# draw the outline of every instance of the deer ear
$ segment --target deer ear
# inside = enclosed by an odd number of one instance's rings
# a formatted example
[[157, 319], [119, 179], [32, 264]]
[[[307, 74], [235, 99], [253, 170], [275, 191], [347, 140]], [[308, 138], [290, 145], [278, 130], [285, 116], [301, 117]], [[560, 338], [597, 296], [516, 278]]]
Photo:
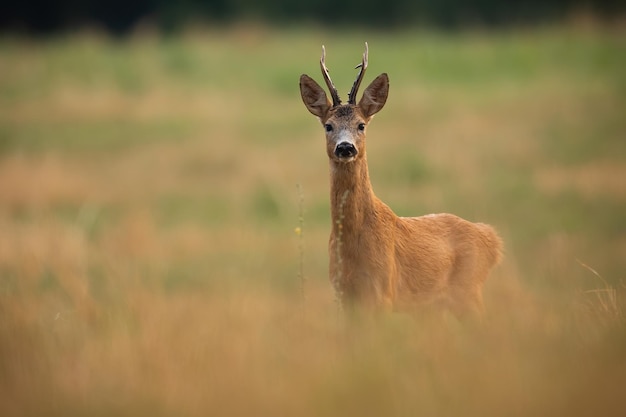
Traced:
[[362, 97], [359, 102], [358, 106], [365, 117], [369, 118], [382, 109], [387, 100], [389, 89], [389, 80], [387, 74], [384, 73], [377, 76], [365, 90]]
[[310, 77], [304, 74], [300, 78], [300, 90], [302, 99], [305, 105], [310, 112], [323, 120], [331, 107], [331, 103], [322, 87]]

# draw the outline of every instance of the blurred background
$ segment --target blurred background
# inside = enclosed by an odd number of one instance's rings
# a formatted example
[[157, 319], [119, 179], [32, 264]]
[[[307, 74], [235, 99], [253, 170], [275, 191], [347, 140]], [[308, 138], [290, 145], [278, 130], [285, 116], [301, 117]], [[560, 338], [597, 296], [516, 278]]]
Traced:
[[[626, 329], [624, 313], [626, 254], [626, 25], [623, 2], [609, 1], [363, 1], [299, 3], [285, 0], [85, 1], [18, 1], [0, 8], [0, 414], [7, 416], [50, 415], [536, 415], [621, 415], [625, 407], [622, 390], [626, 380]], [[486, 321], [478, 328], [445, 315], [443, 320], [392, 315], [371, 324], [347, 325], [328, 282], [329, 180], [322, 128], [301, 102], [297, 81], [303, 72], [319, 80], [320, 45], [326, 45], [327, 63], [341, 96], [346, 98], [367, 40], [370, 63], [364, 84], [386, 71], [392, 80], [389, 100], [368, 129], [368, 158], [374, 191], [402, 217], [445, 211], [496, 226], [506, 243], [505, 259], [485, 284]]]
[[122, 35], [132, 32], [139, 22], [150, 22], [163, 31], [179, 30], [191, 22], [201, 22], [205, 24], [220, 24], [236, 22], [242, 19], [253, 19], [273, 25], [298, 25], [304, 23], [315, 23], [330, 27], [339, 25], [362, 26], [379, 29], [384, 28], [426, 26], [447, 29], [457, 29], [473, 25], [483, 25], [491, 27], [501, 27], [513, 24], [533, 24], [559, 21], [574, 13], [589, 13], [605, 19], [618, 17], [624, 10], [624, 3], [614, 0], [526, 0], [509, 3], [493, 0], [464, 1], [452, 0], [441, 1], [431, 0], [394, 0], [384, 4], [371, 0], [346, 0], [339, 2], [327, 0], [306, 3], [286, 0], [133, 0], [125, 1], [115, 0], [106, 2], [95, 0], [78, 1], [74, 0], [58, 1], [26, 0], [4, 7], [0, 20], [2, 27], [13, 29], [23, 29], [37, 33], [48, 33], [96, 25], [109, 32]]

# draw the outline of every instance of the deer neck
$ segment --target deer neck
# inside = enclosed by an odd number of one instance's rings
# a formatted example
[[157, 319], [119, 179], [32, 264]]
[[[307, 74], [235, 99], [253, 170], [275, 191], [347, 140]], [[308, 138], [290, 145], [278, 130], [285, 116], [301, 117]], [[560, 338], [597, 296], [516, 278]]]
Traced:
[[368, 218], [374, 211], [374, 202], [376, 198], [373, 192], [369, 176], [366, 157], [364, 156], [351, 163], [340, 163], [333, 160], [330, 161], [331, 185], [330, 189], [331, 195], [331, 214], [333, 231], [337, 232], [340, 226], [344, 233], [358, 232]]

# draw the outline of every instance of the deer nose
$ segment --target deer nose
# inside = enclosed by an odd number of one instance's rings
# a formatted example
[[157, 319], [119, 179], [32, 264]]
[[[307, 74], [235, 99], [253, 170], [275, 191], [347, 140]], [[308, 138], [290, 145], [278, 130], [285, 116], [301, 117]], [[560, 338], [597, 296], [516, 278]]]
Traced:
[[339, 158], [347, 158], [354, 157], [357, 155], [357, 151], [356, 147], [352, 144], [348, 142], [341, 142], [336, 146], [335, 151], [335, 155]]

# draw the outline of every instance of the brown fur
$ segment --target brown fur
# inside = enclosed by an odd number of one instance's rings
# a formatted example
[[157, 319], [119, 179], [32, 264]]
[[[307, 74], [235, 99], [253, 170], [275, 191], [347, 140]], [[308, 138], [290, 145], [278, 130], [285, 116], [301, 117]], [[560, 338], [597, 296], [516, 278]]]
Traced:
[[[300, 81], [302, 99], [309, 111], [318, 117], [324, 126], [329, 125], [333, 130], [326, 132], [327, 148], [330, 164], [330, 188], [332, 229], [329, 242], [330, 278], [344, 306], [359, 305], [376, 308], [400, 310], [413, 310], [419, 306], [435, 303], [444, 303], [455, 313], [461, 315], [466, 312], [479, 312], [483, 310], [482, 287], [490, 271], [501, 258], [502, 243], [492, 226], [467, 221], [451, 214], [440, 214], [406, 218], [396, 216], [390, 208], [375, 196], [369, 179], [365, 141], [366, 129], [360, 130], [358, 124], [368, 124], [371, 119], [384, 105], [387, 99], [389, 82], [386, 74], [381, 74], [366, 89], [358, 105], [346, 104], [332, 107], [323, 89], [308, 76], [302, 75]], [[354, 144], [357, 152], [356, 157], [342, 159], [334, 154], [338, 142], [346, 140]]]

